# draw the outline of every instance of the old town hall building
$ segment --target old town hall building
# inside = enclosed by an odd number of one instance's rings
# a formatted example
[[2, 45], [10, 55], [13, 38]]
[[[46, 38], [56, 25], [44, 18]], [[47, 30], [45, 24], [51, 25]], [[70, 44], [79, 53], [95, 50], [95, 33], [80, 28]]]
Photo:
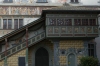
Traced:
[[[100, 9], [97, 7], [87, 7], [71, 6], [67, 4], [63, 5], [65, 6], [58, 7], [54, 7], [51, 9], [45, 10], [44, 9], [40, 18], [18, 29], [11, 32], [12, 33], [7, 34], [0, 38], [0, 45], [5, 45], [5, 52], [2, 52], [0, 55], [0, 66], [4, 65], [13, 66], [52, 66], [78, 66], [80, 61], [78, 60], [83, 56], [91, 56], [96, 57], [96, 43], [94, 40], [95, 37], [98, 37], [98, 19], [100, 11]], [[17, 38], [18, 39], [21, 41], [18, 43], [16, 43]], [[11, 44], [12, 46], [12, 48], [8, 48], [10, 47]]]
[[[66, 3], [62, 6], [51, 6], [44, 8], [45, 7], [36, 6], [33, 8], [32, 6], [24, 7], [25, 5], [20, 7], [15, 4], [16, 6], [16, 7], [11, 5], [7, 6], [4, 7], [6, 8], [0, 7], [0, 9], [2, 12], [0, 10], [0, 15], [1, 14], [3, 15], [0, 17], [2, 22], [0, 23], [4, 22], [2, 27], [1, 28], [9, 29], [11, 28], [16, 29], [11, 32], [5, 35], [0, 38], [0, 47], [2, 48], [0, 54], [0, 66], [78, 66], [80, 63], [80, 58], [84, 56], [90, 56], [97, 57], [99, 60], [100, 62], [100, 57], [97, 46], [100, 46], [100, 45], [95, 42], [95, 37], [96, 39], [99, 35], [99, 28], [98, 30], [100, 19], [100, 7], [86, 6], [73, 6], [67, 3]], [[40, 16], [40, 18], [36, 19], [30, 23], [26, 25], [22, 26], [19, 21], [23, 21], [22, 17], [23, 18], [27, 18], [31, 17], [31, 19], [34, 17], [38, 17]], [[14, 0], [6, 0], [2, 2], [10, 3], [8, 2], [13, 2]], [[78, 3], [78, 0], [71, 0], [72, 3]], [[9, 23], [13, 23], [12, 27], [9, 27], [12, 25]], [[29, 0], [30, 3], [33, 0]], [[39, 16], [38, 14], [42, 13]], [[6, 9], [8, 9], [8, 13], [7, 11]], [[47, 2], [46, 0], [43, 1]], [[40, 0], [37, 1], [40, 2]], [[42, 8], [43, 8], [45, 9], [43, 10]]]

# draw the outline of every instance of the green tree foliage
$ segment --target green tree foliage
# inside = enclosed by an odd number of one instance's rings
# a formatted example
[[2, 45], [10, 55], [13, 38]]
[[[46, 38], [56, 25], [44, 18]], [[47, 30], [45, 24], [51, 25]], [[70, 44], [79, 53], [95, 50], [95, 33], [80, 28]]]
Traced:
[[89, 57], [82, 57], [80, 60], [80, 66], [98, 66], [98, 62], [99, 62], [97, 58], [91, 57], [87, 56]]

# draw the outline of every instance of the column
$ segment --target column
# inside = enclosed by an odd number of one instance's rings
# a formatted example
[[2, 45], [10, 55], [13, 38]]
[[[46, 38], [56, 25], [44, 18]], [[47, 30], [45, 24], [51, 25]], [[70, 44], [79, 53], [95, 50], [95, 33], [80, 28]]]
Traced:
[[5, 43], [6, 41], [5, 48], [5, 55], [4, 66], [8, 66], [7, 63], [7, 47], [8, 43], [7, 42], [7, 38], [5, 38]]
[[59, 41], [53, 41], [54, 45], [54, 66], [59, 66], [59, 53], [58, 49], [59, 45]]
[[26, 28], [26, 66], [28, 66], [28, 28]]
[[87, 56], [88, 56], [88, 41], [86, 39], [84, 42], [84, 55]]

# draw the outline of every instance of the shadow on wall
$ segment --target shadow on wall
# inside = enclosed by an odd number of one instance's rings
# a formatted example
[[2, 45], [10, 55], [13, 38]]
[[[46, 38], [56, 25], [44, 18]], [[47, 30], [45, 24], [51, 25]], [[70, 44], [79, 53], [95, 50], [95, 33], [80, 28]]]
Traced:
[[100, 66], [100, 37], [96, 37], [98, 38], [95, 38], [96, 46], [96, 51], [97, 57], [99, 61], [99, 66]]

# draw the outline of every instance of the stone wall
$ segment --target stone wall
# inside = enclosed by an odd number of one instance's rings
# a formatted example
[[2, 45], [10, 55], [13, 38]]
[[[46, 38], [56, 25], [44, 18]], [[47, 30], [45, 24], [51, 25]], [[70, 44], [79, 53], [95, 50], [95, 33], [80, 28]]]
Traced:
[[[26, 50], [24, 50], [26, 49], [22, 50], [14, 54], [7, 58], [7, 60], [8, 66], [18, 66], [18, 58], [21, 57], [25, 57], [26, 55]], [[1, 61], [0, 62], [0, 66], [4, 66], [4, 60], [3, 60]]]

